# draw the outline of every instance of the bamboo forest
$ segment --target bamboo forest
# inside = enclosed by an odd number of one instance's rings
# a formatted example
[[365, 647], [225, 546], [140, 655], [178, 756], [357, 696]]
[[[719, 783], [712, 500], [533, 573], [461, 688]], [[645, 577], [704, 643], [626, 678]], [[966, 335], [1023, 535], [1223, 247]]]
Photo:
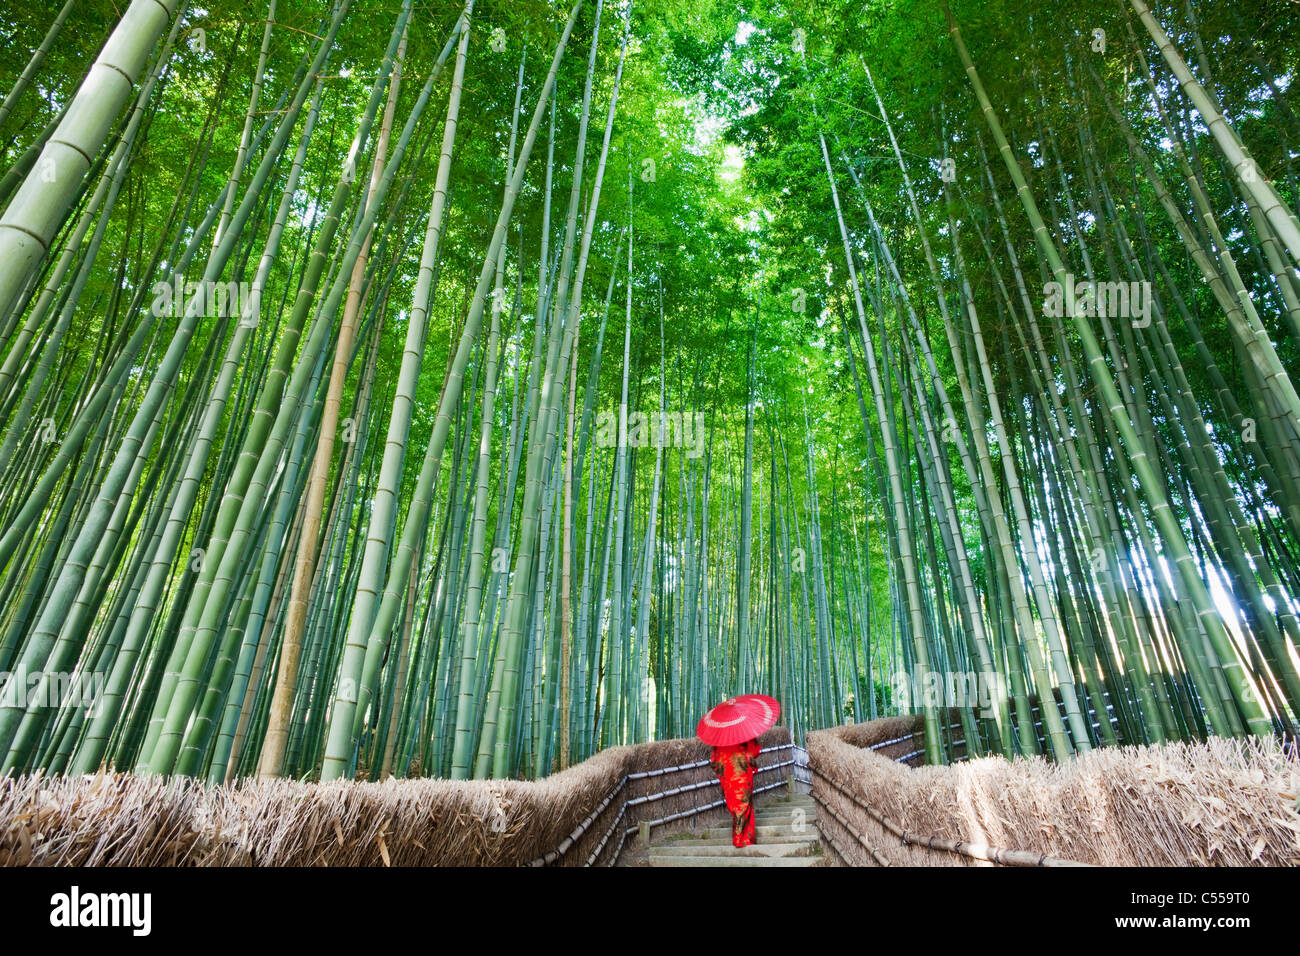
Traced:
[[[1300, 863], [1296, 738], [1300, 714], [1300, 304], [1300, 6], [1292, 0], [738, 0], [11, 0], [0, 15], [0, 832], [40, 793], [111, 779], [142, 808], [168, 801], [282, 800], [298, 786], [395, 801], [408, 777], [467, 782], [445, 799], [498, 800], [481, 833], [439, 851], [485, 862], [608, 862], [663, 823], [722, 806], [695, 732], [715, 704], [756, 693], [779, 701], [779, 726], [760, 739], [757, 786], [808, 794], [827, 853], [845, 862], [919, 863], [923, 853], [893, 825], [957, 844], [983, 838], [987, 860], [1141, 862], [1076, 843], [922, 818], [919, 767], [1003, 767], [1057, 781], [1120, 780], [1128, 753], [1156, 754], [1205, 787], [1232, 778], [1243, 849], [1168, 835], [1192, 810], [1161, 809], [1144, 846], [1185, 847], [1186, 862]], [[338, 861], [389, 865], [426, 848], [390, 821]], [[101, 847], [60, 861], [117, 862], [107, 842], [155, 862], [130, 824], [104, 820]], [[695, 804], [646, 781], [688, 768], [713, 788]], [[0, 863], [54, 860], [51, 830], [31, 846], [0, 835]], [[183, 853], [236, 853], [203, 829]], [[299, 859], [322, 862], [338, 820]], [[533, 822], [544, 798], [565, 812]]]

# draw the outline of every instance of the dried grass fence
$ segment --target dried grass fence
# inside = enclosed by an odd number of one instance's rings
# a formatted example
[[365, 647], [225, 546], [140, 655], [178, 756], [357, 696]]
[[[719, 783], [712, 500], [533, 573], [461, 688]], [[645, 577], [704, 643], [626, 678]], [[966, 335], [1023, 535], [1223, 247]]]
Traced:
[[1097, 749], [1067, 764], [1053, 764], [1040, 757], [1025, 759], [980, 758], [946, 766], [916, 766], [923, 751], [924, 725], [918, 717], [896, 717], [809, 733], [807, 743], [814, 796], [820, 804], [818, 823], [830, 852], [849, 865], [1068, 865], [1073, 863], [1135, 866], [1300, 865], [1300, 763], [1295, 752], [1276, 740], [1214, 738], [1207, 742]]
[[[417, 779], [317, 784], [288, 781], [244, 781], [214, 789], [192, 779], [105, 774], [77, 777], [27, 776], [0, 780], [0, 865], [215, 866], [603, 865], [613, 863], [627, 838], [643, 822], [658, 826], [701, 813], [716, 813], [721, 790], [707, 764], [708, 748], [696, 739], [679, 739], [609, 749], [560, 773], [535, 781], [456, 781]], [[789, 776], [795, 753], [787, 727], [763, 734], [757, 789], [779, 785]]]

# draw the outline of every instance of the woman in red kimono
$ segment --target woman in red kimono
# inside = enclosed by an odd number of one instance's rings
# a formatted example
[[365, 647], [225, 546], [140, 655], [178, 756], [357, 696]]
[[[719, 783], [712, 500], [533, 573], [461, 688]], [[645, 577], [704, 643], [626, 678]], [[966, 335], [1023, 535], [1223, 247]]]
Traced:
[[752, 789], [757, 760], [760, 750], [757, 740], [752, 739], [739, 744], [713, 747], [710, 764], [714, 772], [718, 774], [728, 809], [733, 814], [733, 845], [738, 848], [755, 843], [755, 825], [752, 804]]

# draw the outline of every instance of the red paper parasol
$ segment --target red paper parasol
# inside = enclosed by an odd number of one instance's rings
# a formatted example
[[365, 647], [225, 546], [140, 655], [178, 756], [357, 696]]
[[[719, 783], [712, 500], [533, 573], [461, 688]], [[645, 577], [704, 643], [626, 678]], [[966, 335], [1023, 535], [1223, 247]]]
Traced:
[[732, 745], [756, 738], [775, 724], [780, 714], [780, 703], [767, 695], [749, 694], [731, 698], [711, 709], [697, 725], [697, 736], [706, 743], [716, 746]]

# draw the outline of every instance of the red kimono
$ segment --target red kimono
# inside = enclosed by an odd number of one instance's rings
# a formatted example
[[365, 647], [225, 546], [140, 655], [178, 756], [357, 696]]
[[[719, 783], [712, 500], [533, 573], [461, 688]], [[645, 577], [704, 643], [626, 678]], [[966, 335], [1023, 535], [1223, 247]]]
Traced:
[[712, 747], [711, 768], [719, 775], [728, 810], [733, 814], [733, 845], [737, 847], [749, 846], [755, 842], [755, 824], [751, 799], [753, 782], [760, 747], [756, 739], [735, 745]]

